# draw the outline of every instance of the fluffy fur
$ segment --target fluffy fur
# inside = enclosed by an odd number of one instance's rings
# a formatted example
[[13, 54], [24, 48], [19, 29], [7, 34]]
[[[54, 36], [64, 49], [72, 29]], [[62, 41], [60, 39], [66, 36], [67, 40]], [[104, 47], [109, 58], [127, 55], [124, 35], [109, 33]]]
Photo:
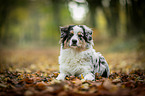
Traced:
[[71, 75], [78, 76], [81, 74], [83, 74], [85, 80], [95, 80], [95, 73], [99, 73], [100, 76], [107, 77], [109, 76], [109, 68], [107, 63], [105, 59], [99, 52], [95, 52], [95, 51], [93, 48], [92, 31], [90, 28], [84, 25], [70, 25], [72, 26], [62, 27], [61, 28], [61, 38], [62, 38], [60, 42], [61, 42], [61, 46], [59, 60], [60, 67], [59, 65], [60, 70], [60, 74], [59, 75], [56, 79], [60, 80], [64, 80], [67, 75], [69, 76]]

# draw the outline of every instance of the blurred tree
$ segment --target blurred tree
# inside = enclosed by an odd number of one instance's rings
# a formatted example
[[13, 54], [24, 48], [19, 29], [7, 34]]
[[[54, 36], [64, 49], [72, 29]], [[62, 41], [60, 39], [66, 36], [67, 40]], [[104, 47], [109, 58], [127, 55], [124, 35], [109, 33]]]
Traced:
[[126, 33], [127, 31], [127, 39], [128, 37], [129, 36], [133, 36], [137, 37], [135, 36], [141, 36], [139, 35], [145, 34], [145, 26], [144, 28], [145, 24], [145, 0], [128, 0], [131, 2], [127, 2], [126, 0], [126, 7], [127, 21], [127, 28]]
[[101, 0], [86, 0], [88, 3], [90, 14], [90, 21], [89, 19], [91, 27], [95, 28], [97, 26], [96, 23], [96, 18], [95, 20], [96, 16], [96, 9], [97, 7], [101, 7], [102, 5]]
[[60, 26], [61, 25], [60, 22], [61, 22], [60, 19], [60, 2], [61, 4], [62, 0], [51, 0], [53, 8], [52, 11], [53, 9], [52, 13], [53, 11], [53, 20], [55, 25], [56, 23], [56, 26]]
[[[131, 38], [138, 37], [137, 39], [142, 39], [138, 41], [143, 41], [145, 37], [145, 27], [144, 26], [145, 25], [145, 0], [0, 0], [0, 44], [5, 44], [5, 45], [10, 44], [12, 42], [22, 44], [24, 42], [26, 44], [28, 41], [30, 44], [35, 42], [45, 42], [46, 46], [48, 44], [48, 42], [51, 42], [55, 45], [59, 38], [59, 26], [67, 25], [76, 23], [72, 21], [71, 14], [70, 14], [67, 4], [72, 1], [77, 3], [77, 6], [81, 6], [81, 2], [85, 2], [86, 5], [87, 7], [86, 9], [83, 9], [86, 10], [87, 8], [89, 8], [89, 15], [87, 14], [87, 16], [86, 17], [90, 17], [85, 19], [84, 22], [89, 26], [93, 28], [98, 28], [98, 29], [100, 32], [106, 31], [109, 34], [105, 36], [107, 36], [110, 35], [110, 37], [117, 37], [117, 39], [121, 33], [122, 30], [126, 36], [125, 38], [129, 39], [130, 36]], [[101, 22], [105, 22], [105, 23], [100, 24], [100, 22], [96, 21], [96, 18], [98, 19], [99, 17], [103, 16], [103, 19], [101, 18]], [[104, 26], [99, 29], [99, 24], [102, 26]], [[103, 14], [98, 12], [101, 10], [101, 12], [103, 12]], [[81, 24], [82, 22], [77, 22], [78, 24]], [[102, 31], [102, 29], [101, 28], [104, 28], [104, 30]], [[121, 17], [123, 13], [123, 17]], [[120, 26], [124, 26], [120, 28]], [[121, 22], [123, 22], [122, 24]], [[120, 19], [123, 18], [123, 19]], [[124, 35], [122, 36], [123, 37]], [[106, 34], [106, 33], [104, 32]]]
[[9, 43], [8, 42], [8, 39], [10, 39], [12, 34], [11, 33], [7, 33], [9, 32], [7, 28], [8, 24], [8, 23], [5, 22], [9, 20], [8, 16], [9, 17], [11, 11], [18, 7], [18, 6], [22, 6], [27, 4], [28, 0], [0, 0], [0, 43], [5, 44]]
[[119, 28], [118, 28], [120, 23], [119, 20], [119, 16], [120, 10], [119, 9], [120, 3], [119, 5], [119, 0], [111, 0], [109, 3], [109, 7], [107, 6], [108, 7], [103, 7], [104, 12], [107, 22], [107, 26], [110, 36], [115, 37], [118, 35]]

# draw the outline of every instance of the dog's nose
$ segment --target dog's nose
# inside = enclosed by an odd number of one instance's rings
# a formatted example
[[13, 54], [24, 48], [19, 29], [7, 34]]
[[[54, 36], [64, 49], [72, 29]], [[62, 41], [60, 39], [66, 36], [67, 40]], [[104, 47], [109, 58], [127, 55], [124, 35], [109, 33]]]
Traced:
[[78, 42], [76, 41], [78, 40], [74, 39], [72, 40], [73, 44], [76, 44]]

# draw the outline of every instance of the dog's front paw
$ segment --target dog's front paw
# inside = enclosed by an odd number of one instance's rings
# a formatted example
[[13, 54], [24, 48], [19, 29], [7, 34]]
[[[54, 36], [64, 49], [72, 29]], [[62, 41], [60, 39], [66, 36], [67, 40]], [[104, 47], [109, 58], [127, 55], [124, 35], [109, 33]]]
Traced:
[[56, 79], [59, 80], [64, 80], [66, 75], [62, 73], [60, 73]]
[[90, 74], [85, 75], [84, 79], [87, 80], [95, 80], [95, 78], [92, 73], [88, 73]]

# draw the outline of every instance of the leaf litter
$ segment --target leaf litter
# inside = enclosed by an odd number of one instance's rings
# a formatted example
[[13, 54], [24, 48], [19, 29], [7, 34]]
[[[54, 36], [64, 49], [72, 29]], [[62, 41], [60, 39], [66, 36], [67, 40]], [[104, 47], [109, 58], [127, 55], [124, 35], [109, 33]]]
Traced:
[[119, 94], [120, 95], [142, 96], [145, 94], [145, 71], [137, 70], [135, 71], [133, 71], [128, 74], [122, 73], [123, 72], [118, 73], [114, 73], [109, 76], [109, 78], [105, 78], [101, 77], [98, 79], [94, 81], [92, 81], [81, 79], [77, 77], [73, 77], [73, 79], [72, 80], [72, 76], [68, 77], [66, 77], [66, 80], [62, 81], [57, 80], [55, 79], [59, 73], [56, 72], [52, 74], [48, 74], [48, 76], [45, 76], [45, 72], [26, 73], [5, 71], [0, 73], [0, 96], [6, 96], [10, 95], [13, 96], [18, 95], [31, 96], [50, 95], [68, 96], [72, 96], [85, 95], [83, 96], [98, 95], [102, 96], [109, 95], [113, 95], [115, 96]]
[[[64, 81], [55, 80], [57, 79], [55, 78], [59, 75], [57, 59], [56, 55], [60, 54], [57, 51], [55, 55], [53, 50], [52, 54], [45, 51], [36, 53], [35, 54], [36, 50], [35, 51], [29, 52], [22, 52], [16, 51], [3, 54], [2, 58], [1, 59], [0, 82], [0, 96], [33, 96], [42, 96], [40, 95], [47, 96], [80, 96], [104, 96], [108, 95], [115, 96], [144, 96], [145, 94], [145, 70], [142, 69], [140, 64], [135, 57], [137, 55], [134, 53], [132, 54], [130, 58], [129, 58], [127, 53], [119, 53], [120, 59], [113, 59], [119, 54], [109, 54], [105, 56], [107, 59], [110, 65], [109, 65], [111, 72], [109, 78], [104, 78], [100, 76], [96, 73], [96, 80], [94, 81], [84, 80], [83, 74], [79, 77], [71, 76], [67, 76]], [[130, 59], [131, 57], [135, 59], [131, 60]], [[20, 68], [23, 66], [24, 70]], [[137, 64], [134, 67], [133, 64]], [[23, 54], [23, 56], [21, 55], [19, 54]]]

